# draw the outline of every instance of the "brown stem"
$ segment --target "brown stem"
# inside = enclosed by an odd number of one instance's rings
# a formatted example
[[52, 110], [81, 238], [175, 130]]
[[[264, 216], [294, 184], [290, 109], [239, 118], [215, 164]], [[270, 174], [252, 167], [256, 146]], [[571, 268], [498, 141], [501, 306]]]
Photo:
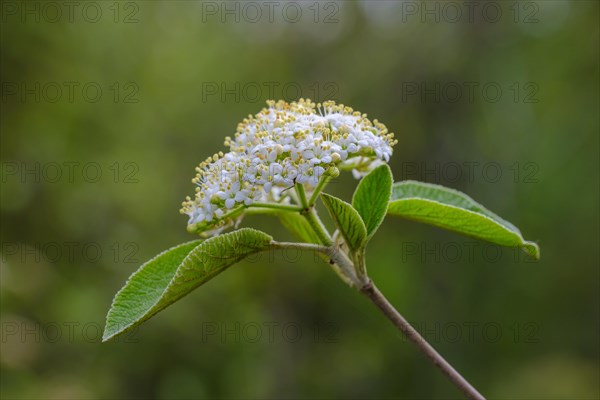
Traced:
[[420, 351], [430, 359], [453, 383], [458, 388], [470, 399], [485, 400], [484, 396], [480, 393], [463, 377], [426, 341], [392, 305], [370, 280], [369, 282], [362, 287], [360, 291], [368, 297], [384, 314], [402, 333], [418, 347]]

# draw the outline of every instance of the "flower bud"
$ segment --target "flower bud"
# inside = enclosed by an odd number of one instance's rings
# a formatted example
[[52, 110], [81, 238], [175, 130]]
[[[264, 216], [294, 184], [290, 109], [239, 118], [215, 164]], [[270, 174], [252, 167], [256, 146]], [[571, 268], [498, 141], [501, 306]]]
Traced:
[[338, 168], [334, 166], [330, 166], [325, 172], [325, 175], [329, 176], [333, 178], [337, 178], [339, 176], [340, 172]]

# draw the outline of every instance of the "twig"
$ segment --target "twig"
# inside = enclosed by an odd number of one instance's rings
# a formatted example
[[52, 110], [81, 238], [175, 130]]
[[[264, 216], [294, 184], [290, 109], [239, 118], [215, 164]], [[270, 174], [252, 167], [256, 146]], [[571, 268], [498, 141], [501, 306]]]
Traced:
[[350, 259], [341, 251], [333, 246], [305, 243], [273, 242], [270, 247], [282, 249], [291, 248], [315, 251], [327, 255], [333, 263], [339, 267], [339, 273], [343, 280], [351, 286], [358, 288], [360, 292], [367, 296], [400, 331], [450, 379], [452, 383], [470, 399], [477, 400], [485, 400], [484, 396], [480, 393], [435, 350], [418, 332], [394, 307], [385, 297], [368, 277], [364, 276], [358, 277], [355, 272], [355, 267]]
[[377, 288], [371, 280], [367, 284], [362, 287], [360, 291], [368, 297], [383, 313], [402, 333], [418, 347], [420, 351], [430, 359], [469, 399], [485, 400], [485, 397], [481, 394], [440, 355], [410, 324], [393, 306]]

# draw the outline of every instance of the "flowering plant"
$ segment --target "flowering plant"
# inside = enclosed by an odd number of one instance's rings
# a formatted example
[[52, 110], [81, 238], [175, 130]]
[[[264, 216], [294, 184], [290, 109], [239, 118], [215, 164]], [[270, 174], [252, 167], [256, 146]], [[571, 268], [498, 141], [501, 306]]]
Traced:
[[[436, 352], [381, 294], [366, 273], [366, 247], [386, 215], [397, 216], [426, 223], [501, 245], [521, 248], [534, 258], [540, 257], [536, 243], [525, 241], [517, 228], [462, 193], [442, 186], [412, 181], [394, 182], [388, 163], [397, 141], [384, 125], [350, 108], [330, 101], [318, 104], [302, 99], [297, 102], [269, 101], [268, 106], [254, 116], [249, 116], [240, 123], [234, 136], [224, 139], [229, 151], [214, 154], [196, 167], [197, 175], [192, 181], [196, 186], [195, 198], [187, 197], [180, 212], [189, 216], [187, 230], [202, 237], [171, 248], [141, 266], [117, 294], [108, 313], [103, 340], [109, 340], [132, 329], [237, 262], [254, 253], [276, 249], [292, 248], [317, 252], [347, 284], [363, 293], [470, 398], [484, 398]], [[266, 233], [249, 228], [237, 229], [245, 214], [273, 214], [298, 238], [300, 242], [279, 242]], [[331, 179], [348, 170], [360, 181], [350, 203], [323, 192]], [[331, 235], [322, 223], [314, 205], [320, 198], [337, 228]], [[222, 233], [226, 228], [234, 228], [234, 232]]]

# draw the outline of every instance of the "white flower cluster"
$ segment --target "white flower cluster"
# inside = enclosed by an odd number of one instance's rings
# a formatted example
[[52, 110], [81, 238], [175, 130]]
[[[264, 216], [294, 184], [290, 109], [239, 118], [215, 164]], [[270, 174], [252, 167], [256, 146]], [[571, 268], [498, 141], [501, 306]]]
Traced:
[[369, 170], [375, 164], [388, 161], [392, 153], [392, 146], [396, 144], [393, 133], [388, 133], [387, 128], [376, 120], [372, 122], [365, 115], [331, 101], [316, 105], [309, 100], [301, 99], [297, 102], [267, 101], [268, 106], [254, 116], [250, 116], [238, 125], [234, 138], [227, 137], [225, 143], [230, 152], [216, 154], [200, 164], [196, 169], [198, 175], [191, 181], [197, 185], [195, 199], [187, 198], [181, 211], [189, 216], [188, 226], [200, 224], [218, 228], [229, 222], [236, 211], [259, 201], [280, 201], [282, 190], [302, 183], [309, 191], [315, 188], [322, 178], [334, 168], [341, 167], [354, 168], [353, 172]]

